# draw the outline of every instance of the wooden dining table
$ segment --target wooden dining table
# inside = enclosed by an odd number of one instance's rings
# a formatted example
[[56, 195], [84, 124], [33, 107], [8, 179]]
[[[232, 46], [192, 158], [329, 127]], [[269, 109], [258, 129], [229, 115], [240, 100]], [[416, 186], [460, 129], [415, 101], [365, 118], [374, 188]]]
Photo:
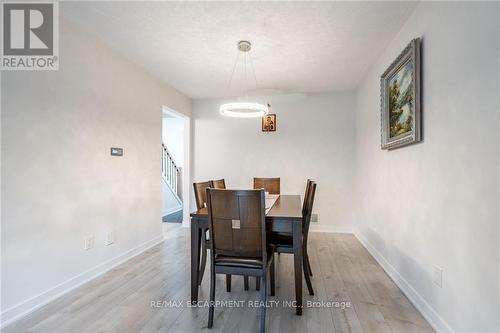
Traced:
[[[268, 209], [266, 209], [266, 228], [267, 232], [276, 232], [291, 233], [293, 237], [294, 270], [296, 303], [296, 314], [301, 316], [303, 303], [302, 290], [302, 267], [303, 263], [302, 222], [302, 209], [300, 195], [279, 195], [273, 205]], [[203, 230], [208, 230], [208, 212], [206, 207], [191, 213], [191, 302], [198, 302], [198, 278], [200, 263], [200, 250]]]

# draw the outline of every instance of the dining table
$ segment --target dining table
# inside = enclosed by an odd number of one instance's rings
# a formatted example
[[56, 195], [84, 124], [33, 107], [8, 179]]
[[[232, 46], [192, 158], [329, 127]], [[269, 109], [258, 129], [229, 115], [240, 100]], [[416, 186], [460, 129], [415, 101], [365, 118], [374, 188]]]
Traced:
[[[294, 272], [296, 304], [296, 315], [302, 315], [302, 307], [303, 303], [302, 290], [303, 241], [302, 232], [303, 227], [302, 222], [302, 208], [300, 195], [277, 195], [275, 196], [266, 194], [266, 209], [265, 216], [267, 232], [276, 232], [292, 234], [293, 238]], [[208, 209], [204, 207], [190, 214], [191, 218], [191, 302], [198, 302], [198, 285], [200, 261], [200, 253], [202, 237], [206, 236], [201, 234], [208, 229]]]

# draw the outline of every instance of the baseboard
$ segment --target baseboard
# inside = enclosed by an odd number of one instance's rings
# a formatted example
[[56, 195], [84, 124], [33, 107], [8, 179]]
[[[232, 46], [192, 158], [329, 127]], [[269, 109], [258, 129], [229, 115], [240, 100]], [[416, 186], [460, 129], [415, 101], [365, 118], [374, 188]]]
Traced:
[[354, 232], [355, 236], [375, 259], [411, 302], [437, 332], [454, 332], [450, 325], [439, 315], [411, 285], [389, 262], [381, 253], [377, 250], [358, 232]]
[[182, 206], [178, 206], [176, 207], [175, 207], [162, 211], [162, 216], [165, 216], [182, 210]]
[[335, 233], [353, 233], [353, 231], [351, 227], [342, 227], [326, 225], [322, 225], [314, 223], [310, 223], [310, 232], [314, 232]]
[[118, 256], [104, 262], [91, 269], [84, 272], [57, 285], [37, 295], [7, 309], [0, 314], [0, 329], [16, 320], [34, 311], [52, 301], [75, 289], [80, 286], [138, 255], [163, 241], [163, 235], [160, 235]]

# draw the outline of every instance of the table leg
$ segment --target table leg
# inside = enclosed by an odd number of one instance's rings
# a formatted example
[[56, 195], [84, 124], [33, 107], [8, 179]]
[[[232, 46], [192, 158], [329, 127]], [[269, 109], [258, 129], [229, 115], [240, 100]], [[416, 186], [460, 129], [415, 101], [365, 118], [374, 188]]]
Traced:
[[302, 305], [303, 301], [302, 292], [302, 269], [303, 261], [302, 238], [302, 223], [293, 223], [293, 239], [294, 261], [295, 287], [296, 299], [296, 315], [302, 315]]
[[191, 302], [198, 302], [198, 288], [200, 257], [200, 249], [201, 235], [201, 231], [199, 227], [197, 219], [191, 219]]

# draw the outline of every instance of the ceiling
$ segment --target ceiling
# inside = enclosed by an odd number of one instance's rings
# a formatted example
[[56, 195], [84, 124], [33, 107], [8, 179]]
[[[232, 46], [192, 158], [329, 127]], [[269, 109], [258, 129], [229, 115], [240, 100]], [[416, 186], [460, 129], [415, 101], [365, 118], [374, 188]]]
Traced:
[[[415, 7], [416, 2], [60, 2], [60, 10], [63, 16], [96, 35], [131, 60], [191, 98], [212, 98], [244, 94], [246, 81], [251, 94], [296, 93], [338, 91], [354, 89], [366, 71], [400, 29]], [[242, 61], [237, 68], [231, 87], [228, 91], [228, 81], [237, 55], [236, 42], [242, 39], [252, 41], [251, 55], [258, 83], [256, 89], [252, 74], [245, 81]]]

